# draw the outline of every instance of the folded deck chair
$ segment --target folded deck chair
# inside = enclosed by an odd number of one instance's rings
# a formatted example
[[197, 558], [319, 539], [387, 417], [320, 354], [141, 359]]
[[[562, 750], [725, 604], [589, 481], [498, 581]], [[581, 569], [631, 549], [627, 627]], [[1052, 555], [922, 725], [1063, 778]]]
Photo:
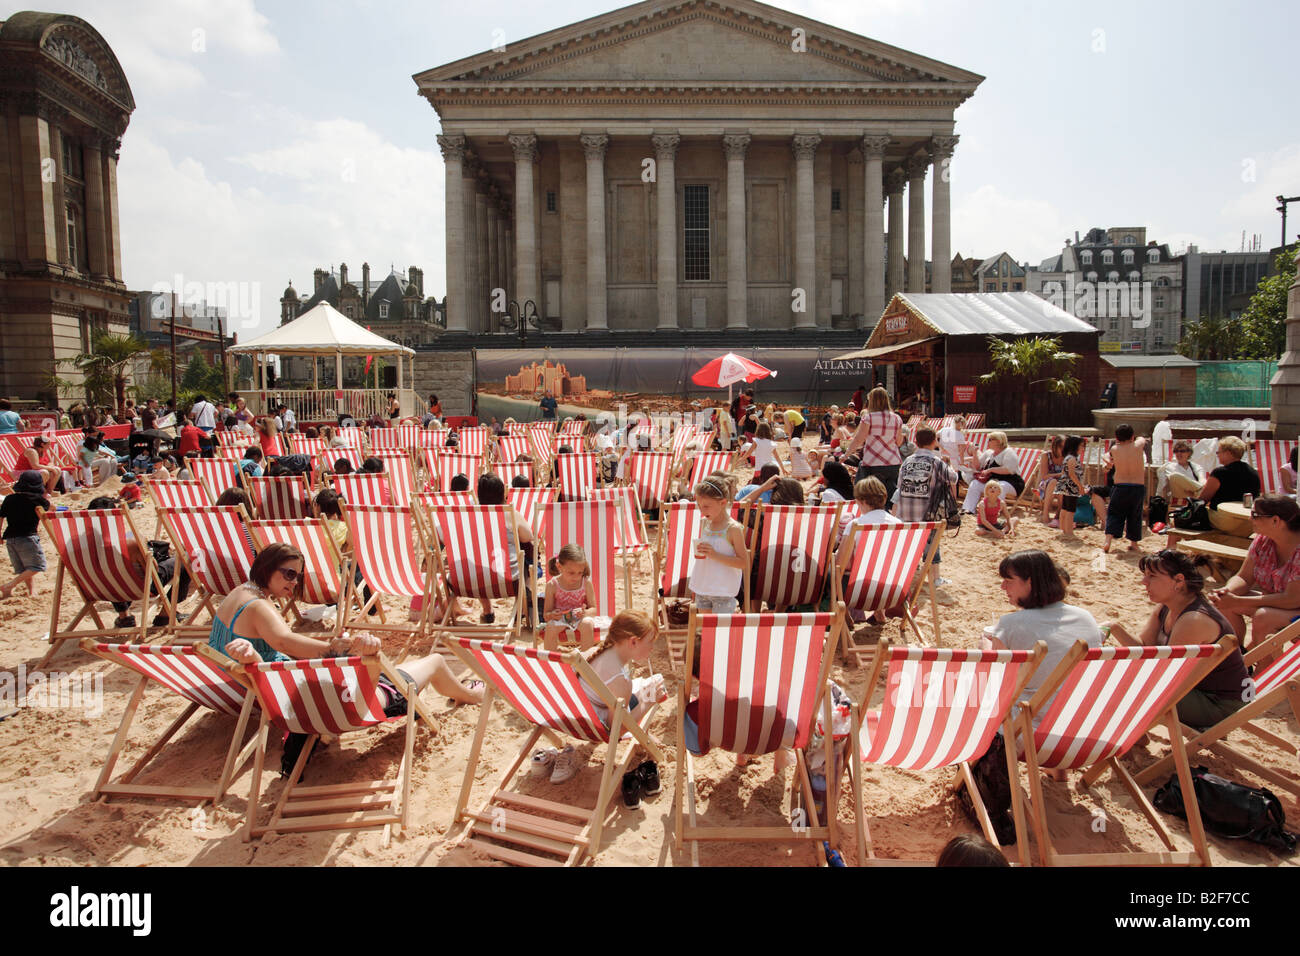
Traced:
[[571, 501], [584, 500], [588, 498], [590, 491], [600, 486], [600, 470], [598, 456], [594, 453], [575, 453], [556, 455], [555, 466], [559, 481], [559, 490], [562, 497]]
[[673, 666], [679, 667], [683, 664], [688, 632], [688, 625], [673, 626], [669, 619], [668, 609], [670, 601], [693, 602], [693, 593], [688, 585], [695, 562], [693, 542], [699, 537], [700, 514], [693, 501], [678, 501], [664, 506], [655, 552], [655, 616], [659, 634], [665, 637]]
[[756, 581], [748, 598], [749, 606], [756, 611], [764, 602], [772, 609], [780, 611], [803, 605], [818, 606], [832, 563], [832, 553], [838, 532], [840, 507], [801, 505], [761, 505], [758, 510], [760, 527], [751, 561], [756, 569]]
[[[639, 745], [660, 764], [664, 758], [660, 743], [646, 730], [658, 707], [651, 705], [637, 722], [577, 651], [559, 652], [455, 637], [447, 643], [451, 651], [482, 679], [487, 686], [453, 821], [472, 820], [464, 836], [465, 842], [492, 858], [516, 865], [575, 865], [598, 851], [608, 806]], [[559, 742], [557, 734], [606, 746], [595, 806], [581, 807], [506, 789], [543, 734]], [[499, 695], [531, 726], [522, 746], [477, 810], [467, 811], [495, 696]], [[602, 723], [583, 684], [598, 696], [611, 715], [609, 728]], [[632, 737], [622, 760], [617, 759], [621, 739]]]
[[[410, 635], [426, 633], [433, 610], [435, 570], [422, 515], [418, 508], [401, 508], [389, 505], [343, 505], [344, 517], [348, 526], [352, 555], [343, 575], [345, 590], [350, 593], [342, 606], [347, 610], [340, 613], [341, 628], [368, 631], [391, 631]], [[380, 598], [384, 595], [394, 596], [408, 603], [417, 598], [422, 600], [419, 621], [387, 621]], [[361, 569], [363, 579], [373, 592], [369, 601], [353, 600], [356, 589], [354, 567]], [[380, 611], [378, 623], [368, 616], [372, 606]]]
[[635, 489], [641, 508], [662, 508], [667, 499], [675, 458], [671, 452], [634, 452], [629, 456], [626, 468], [626, 478]]
[[[318, 518], [300, 518], [296, 519], [272, 519], [250, 521], [248, 527], [258, 553], [273, 543], [285, 543], [295, 547], [303, 554], [304, 565], [301, 583], [284, 607], [286, 614], [291, 613], [297, 622], [304, 620], [299, 604], [316, 605], [338, 605], [346, 595], [342, 577], [344, 560], [325, 522]], [[350, 595], [354, 602], [360, 598], [354, 590]], [[336, 617], [340, 623], [345, 614], [339, 612]]]
[[[548, 560], [556, 557], [563, 544], [572, 543], [581, 546], [587, 557], [596, 603], [596, 617], [605, 619], [596, 623], [593, 636], [598, 644], [602, 640], [609, 621], [616, 614], [615, 579], [618, 517], [616, 504], [612, 501], [555, 502], [549, 508], [548, 534], [545, 552]], [[539, 621], [534, 633], [535, 644], [544, 639], [545, 622]]]
[[[86, 638], [80, 642], [86, 652], [129, 669], [141, 676], [131, 695], [91, 797], [125, 796], [220, 802], [233, 777], [250, 757], [257, 742], [254, 737], [241, 749], [255, 699], [248, 686], [231, 672], [234, 662], [209, 646], [160, 646], [107, 644]], [[235, 725], [217, 781], [203, 786], [175, 786], [135, 782], [138, 778], [197, 712], [202, 714], [212, 711], [235, 719]], [[188, 706], [161, 734], [137, 762], [114, 782], [112, 772], [127, 742], [130, 728], [151, 680], [188, 701]]]
[[[1192, 755], [1201, 750], [1209, 750], [1227, 761], [1300, 798], [1300, 780], [1295, 775], [1288, 777], [1275, 767], [1266, 766], [1224, 741], [1235, 730], [1242, 730], [1271, 747], [1286, 758], [1278, 764], [1295, 768], [1292, 758], [1297, 754], [1297, 741], [1279, 736], [1259, 725], [1257, 721], [1279, 705], [1288, 704], [1293, 720], [1300, 719], [1300, 640], [1270, 663], [1259, 666], [1258, 661], [1283, 649], [1288, 642], [1300, 636], [1300, 623], [1293, 623], [1250, 650], [1245, 656], [1245, 664], [1257, 666], [1252, 685], [1243, 689], [1247, 705], [1204, 731], [1182, 725], [1186, 751]], [[1176, 754], [1172, 753], [1135, 775], [1135, 780], [1142, 785], [1159, 782], [1174, 766]]]
[[213, 503], [229, 488], [242, 488], [241, 471], [236, 460], [192, 458], [188, 462], [188, 466], [194, 478], [206, 486], [209, 498]]
[[432, 529], [442, 547], [433, 549], [445, 589], [452, 595], [484, 601], [490, 609], [493, 600], [510, 600], [511, 606], [502, 623], [461, 625], [451, 624], [453, 603], [449, 599], [444, 615], [436, 626], [439, 632], [484, 637], [507, 636], [512, 640], [519, 640], [529, 609], [527, 599], [532, 583], [531, 570], [524, 561], [517, 541], [513, 541], [507, 530], [507, 520], [514, 521], [513, 512], [506, 506], [434, 505], [429, 511]]
[[[249, 680], [261, 709], [252, 787], [243, 834], [245, 842], [268, 834], [383, 827], [385, 848], [393, 828], [400, 834], [408, 823], [413, 752], [417, 714], [430, 731], [436, 732], [436, 724], [424, 709], [414, 688], [381, 656], [332, 658], [233, 666], [233, 672]], [[337, 737], [346, 732], [399, 721], [405, 721], [404, 747], [396, 778], [301, 786], [300, 780], [307, 761], [319, 736]], [[309, 735], [264, 827], [258, 824], [262, 774], [271, 724], [283, 731]], [[408, 714], [390, 718], [385, 715], [377, 684], [382, 672], [408, 700]]]
[[[210, 507], [160, 510], [159, 514], [181, 562], [188, 572], [201, 601], [184, 625], [177, 623], [173, 615], [172, 631], [175, 639], [202, 639], [208, 636], [217, 607], [229, 592], [247, 580], [254, 556], [246, 529], [249, 517], [241, 506]], [[172, 580], [174, 590], [178, 586], [180, 575], [176, 574]], [[203, 622], [200, 615], [207, 610], [208, 620]]]
[[397, 505], [393, 499], [389, 476], [382, 473], [363, 473], [341, 474], [331, 476], [330, 481], [345, 504], [373, 506], [386, 505]]
[[[161, 583], [153, 557], [125, 508], [41, 513], [40, 520], [59, 554], [48, 637], [50, 647], [37, 666], [38, 670], [45, 667], [65, 641], [89, 637], [115, 636], [120, 639], [145, 641], [148, 624], [152, 618], [150, 604], [156, 600], [160, 613], [166, 613], [174, 621], [174, 609], [167, 590]], [[141, 601], [142, 607], [138, 626], [125, 629], [106, 626], [96, 606], [100, 602], [130, 602]], [[60, 628], [60, 612], [67, 585], [75, 589], [83, 604], [65, 628]], [[96, 626], [91, 629], [77, 627], [89, 616]]]
[[273, 477], [246, 477], [245, 481], [252, 501], [254, 511], [259, 519], [279, 520], [307, 518], [311, 511], [311, 496], [306, 477], [301, 475]]
[[[882, 638], [861, 699], [853, 704], [851, 719], [850, 773], [855, 806], [859, 864], [913, 862], [931, 867], [933, 860], [904, 861], [876, 859], [866, 812], [863, 783], [863, 764], [918, 771], [955, 767], [972, 800], [986, 838], [997, 847], [998, 840], [971, 771], [970, 762], [984, 755], [1000, 726], [1007, 740], [1015, 739], [1011, 710], [1046, 653], [1046, 643], [1039, 641], [1033, 651], [981, 650], [894, 646]], [[877, 711], [868, 708], [880, 675], [887, 674], [883, 697]], [[1018, 773], [1013, 752], [1007, 750], [1010, 779]], [[1028, 863], [1026, 848], [1021, 844], [1022, 862]], [[1014, 787], [1013, 801], [1019, 800], [1019, 787]], [[827, 791], [838, 795], [838, 783]]]
[[[1031, 817], [1041, 862], [1046, 865], [1209, 865], [1209, 857], [1185, 748], [1181, 744], [1175, 705], [1235, 647], [1235, 640], [1227, 637], [1221, 645], [1181, 645], [1157, 647], [1105, 647], [1089, 649], [1084, 641], [1078, 641], [1019, 711], [1017, 733], [1029, 777]], [[1121, 782], [1167, 848], [1164, 852], [1057, 854], [1050, 840], [1041, 769], [1084, 770], [1083, 783], [1090, 786], [1108, 768]], [[1175, 852], [1174, 843], [1159, 814], [1119, 760], [1157, 720], [1164, 722], [1170, 734], [1194, 853]], [[1023, 808], [1013, 800], [1019, 842], [1028, 840]]]
[[630, 608], [632, 604], [632, 582], [631, 575], [633, 564], [640, 571], [641, 558], [651, 550], [636, 490], [631, 486], [618, 486], [610, 488], [595, 488], [588, 493], [591, 501], [611, 501], [615, 503], [617, 511], [615, 556], [621, 561], [623, 567], [625, 604]]
[[[757, 756], [794, 747], [797, 765], [791, 785], [791, 818], [782, 826], [701, 826], [697, 818], [694, 756], [687, 750], [683, 724], [695, 681], [688, 666], [684, 668], [678, 703], [678, 755], [675, 788], [675, 844], [680, 851], [683, 841], [692, 841], [692, 862], [697, 864], [699, 840], [776, 841], [807, 842], [820, 860], [820, 841], [837, 842], [835, 813], [819, 821], [803, 753], [820, 710], [826, 726], [831, 726], [830, 703], [826, 691], [833, 637], [831, 614], [774, 614], [700, 615], [692, 610], [686, 653], [688, 663], [699, 646], [698, 739], [701, 747]], [[826, 767], [834, 766], [830, 734], [825, 737]]]
[[[933, 558], [940, 545], [937, 522], [870, 525], [850, 525], [837, 554], [833, 580], [835, 600], [844, 602], [848, 609], [866, 614], [898, 608], [901, 612], [899, 623], [900, 637], [906, 643], [906, 627], [910, 627], [919, 643], [927, 644], [915, 620], [916, 604], [923, 584], [929, 580], [935, 645], [940, 639], [940, 627], [931, 571]], [[842, 649], [846, 657], [860, 667], [871, 657], [875, 649], [873, 645], [858, 645], [852, 641], [853, 622], [847, 618], [841, 623]]]

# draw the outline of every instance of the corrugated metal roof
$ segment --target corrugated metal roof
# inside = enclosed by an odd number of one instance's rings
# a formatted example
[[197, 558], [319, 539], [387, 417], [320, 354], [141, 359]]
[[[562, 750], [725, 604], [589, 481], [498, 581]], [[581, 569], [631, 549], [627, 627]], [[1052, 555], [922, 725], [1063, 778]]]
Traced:
[[899, 293], [899, 297], [936, 330], [949, 335], [990, 335], [1099, 333], [1095, 327], [1070, 315], [1058, 307], [1031, 292], [1003, 292], [999, 293], [931, 293], [927, 294]]
[[1127, 354], [1102, 354], [1100, 359], [1115, 368], [1152, 368], [1175, 367], [1198, 367], [1200, 363], [1180, 355], [1149, 355]]

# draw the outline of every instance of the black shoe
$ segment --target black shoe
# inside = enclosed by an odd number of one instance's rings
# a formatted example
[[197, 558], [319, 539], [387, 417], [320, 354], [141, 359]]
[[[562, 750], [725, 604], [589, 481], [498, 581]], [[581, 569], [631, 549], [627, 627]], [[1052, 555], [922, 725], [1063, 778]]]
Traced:
[[480, 623], [486, 625], [495, 623], [495, 615], [493, 611], [481, 614], [480, 619]]
[[629, 809], [638, 809], [641, 803], [640, 799], [643, 785], [639, 771], [630, 771], [624, 774], [622, 784], [622, 790], [625, 807]]
[[166, 627], [170, 625], [170, 619], [168, 615], [164, 614], [157, 614], [152, 622], [152, 627]]
[[115, 621], [115, 628], [122, 629], [134, 628], [138, 626], [136, 620], [133, 615], [119, 615]]
[[634, 771], [642, 783], [642, 792], [649, 797], [660, 793], [661, 788], [659, 772], [656, 763], [652, 760], [646, 760]]

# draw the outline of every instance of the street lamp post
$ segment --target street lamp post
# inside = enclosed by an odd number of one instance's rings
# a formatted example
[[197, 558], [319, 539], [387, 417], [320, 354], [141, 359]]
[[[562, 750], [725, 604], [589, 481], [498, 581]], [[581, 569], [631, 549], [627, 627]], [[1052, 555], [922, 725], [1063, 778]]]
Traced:
[[1279, 203], [1278, 210], [1281, 214], [1281, 246], [1285, 248], [1287, 244], [1287, 233], [1286, 229], [1287, 217], [1287, 206], [1293, 202], [1300, 202], [1300, 196], [1292, 197], [1285, 197], [1279, 194], [1276, 198]]
[[541, 331], [541, 320], [535, 302], [531, 299], [527, 299], [523, 304], [522, 310], [517, 300], [511, 300], [507, 305], [506, 312], [501, 318], [500, 322], [502, 331], [508, 333], [517, 331], [519, 335], [521, 348], [526, 348], [526, 342], [527, 330], [529, 326], [537, 330]]

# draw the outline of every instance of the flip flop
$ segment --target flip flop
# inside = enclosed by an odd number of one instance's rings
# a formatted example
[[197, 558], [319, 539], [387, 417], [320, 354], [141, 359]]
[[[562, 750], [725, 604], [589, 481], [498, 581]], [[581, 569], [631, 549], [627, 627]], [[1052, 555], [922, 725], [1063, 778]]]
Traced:
[[[462, 685], [466, 687], [471, 691], [485, 687], [485, 683], [481, 680], [477, 679], [461, 680]], [[464, 703], [449, 697], [446, 700], [448, 705], [453, 706], [458, 706]]]

